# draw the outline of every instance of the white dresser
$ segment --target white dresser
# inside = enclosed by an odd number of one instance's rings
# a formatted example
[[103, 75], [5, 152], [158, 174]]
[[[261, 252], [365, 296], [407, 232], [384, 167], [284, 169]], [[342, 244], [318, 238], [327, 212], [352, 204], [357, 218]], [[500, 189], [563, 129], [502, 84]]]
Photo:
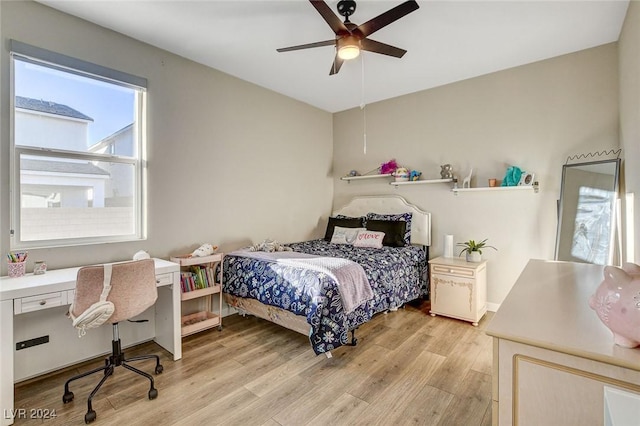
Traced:
[[486, 261], [476, 263], [457, 258], [438, 257], [429, 261], [430, 267], [430, 297], [431, 305], [430, 312], [432, 316], [438, 314], [471, 322], [475, 327], [487, 311], [486, 294]]
[[640, 348], [631, 349], [618, 346], [613, 343], [612, 333], [589, 307], [588, 300], [602, 280], [603, 266], [551, 261], [531, 260], [488, 325], [485, 333], [494, 337], [493, 364], [493, 424], [499, 425], [640, 425]]

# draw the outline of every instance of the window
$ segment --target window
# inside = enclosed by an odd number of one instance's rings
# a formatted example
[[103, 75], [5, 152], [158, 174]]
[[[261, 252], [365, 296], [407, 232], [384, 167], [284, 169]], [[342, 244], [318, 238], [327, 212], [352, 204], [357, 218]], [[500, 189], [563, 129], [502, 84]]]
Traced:
[[12, 149], [11, 166], [12, 207], [11, 212], [11, 248], [46, 247], [141, 239], [145, 237], [144, 222], [144, 120], [146, 83], [144, 79], [11, 40]]

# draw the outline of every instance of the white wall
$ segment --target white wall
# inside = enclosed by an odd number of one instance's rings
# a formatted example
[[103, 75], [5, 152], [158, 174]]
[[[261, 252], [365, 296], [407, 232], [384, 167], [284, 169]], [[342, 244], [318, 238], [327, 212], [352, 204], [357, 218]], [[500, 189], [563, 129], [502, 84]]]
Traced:
[[[139, 242], [36, 250], [30, 252], [29, 258], [46, 260], [50, 269], [130, 258], [137, 250], [146, 249], [153, 256], [167, 258], [171, 255], [189, 252], [205, 241], [220, 245], [222, 250], [229, 250], [270, 237], [285, 242], [307, 239], [321, 234], [320, 218], [330, 214], [333, 189], [331, 175], [332, 143], [332, 117], [328, 113], [82, 20], [30, 1], [0, 2], [1, 13], [0, 32], [2, 37], [0, 123], [0, 253], [9, 251], [9, 72], [8, 38], [148, 78], [148, 240]], [[2, 263], [2, 272], [6, 275], [6, 265]]]
[[[358, 108], [334, 114], [334, 206], [340, 206], [355, 194], [398, 194], [432, 213], [432, 236], [431, 258], [442, 255], [444, 234], [453, 234], [455, 242], [487, 238], [499, 251], [484, 251], [488, 263], [488, 301], [495, 308], [504, 298], [530, 258], [552, 259], [554, 254], [557, 219], [556, 203], [560, 193], [562, 166], [570, 155], [618, 147], [618, 91], [617, 44], [603, 46], [487, 75], [366, 106], [367, 155], [363, 154], [363, 112]], [[443, 184], [393, 188], [384, 181], [372, 180], [347, 183], [337, 179], [352, 169], [365, 172], [394, 157], [403, 166], [422, 171], [424, 179], [440, 178], [440, 164], [451, 163], [456, 173], [463, 176], [473, 167], [475, 176], [474, 186], [487, 186], [487, 178], [502, 179], [509, 164], [535, 173], [540, 183], [540, 192], [482, 192], [453, 195], [448, 184]]]
[[632, 218], [628, 220], [629, 226], [625, 230], [634, 244], [635, 249], [627, 250], [625, 254], [625, 260], [640, 264], [640, 4], [636, 1], [631, 1], [628, 8], [627, 13], [619, 41], [620, 75], [620, 131], [621, 145], [625, 152], [625, 184], [627, 192], [633, 194], [634, 203], [630, 203], [634, 213]]

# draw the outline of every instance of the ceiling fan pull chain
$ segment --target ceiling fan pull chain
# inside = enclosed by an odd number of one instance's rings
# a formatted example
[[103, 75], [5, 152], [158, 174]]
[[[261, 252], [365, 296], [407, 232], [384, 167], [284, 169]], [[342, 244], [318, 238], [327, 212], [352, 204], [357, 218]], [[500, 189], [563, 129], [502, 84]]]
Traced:
[[363, 154], [366, 155], [367, 151], [367, 145], [366, 124], [366, 105], [364, 99], [364, 89], [365, 85], [364, 82], [365, 78], [364, 55], [361, 55], [361, 102], [360, 106], [363, 112]]

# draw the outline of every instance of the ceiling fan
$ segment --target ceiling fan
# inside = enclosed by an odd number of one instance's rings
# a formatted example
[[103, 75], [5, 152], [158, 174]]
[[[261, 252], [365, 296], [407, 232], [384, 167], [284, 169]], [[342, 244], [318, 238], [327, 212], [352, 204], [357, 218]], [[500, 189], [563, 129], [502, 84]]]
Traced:
[[345, 60], [356, 58], [362, 50], [400, 58], [405, 54], [406, 50], [369, 39], [368, 36], [408, 14], [416, 10], [419, 6], [415, 0], [409, 0], [360, 25], [350, 22], [349, 17], [355, 12], [356, 2], [352, 0], [342, 0], [338, 2], [337, 7], [338, 13], [346, 18], [343, 23], [323, 0], [308, 0], [312, 4], [335, 33], [335, 39], [277, 49], [278, 53], [332, 45], [336, 46], [336, 55], [329, 74], [332, 75], [338, 73]]

